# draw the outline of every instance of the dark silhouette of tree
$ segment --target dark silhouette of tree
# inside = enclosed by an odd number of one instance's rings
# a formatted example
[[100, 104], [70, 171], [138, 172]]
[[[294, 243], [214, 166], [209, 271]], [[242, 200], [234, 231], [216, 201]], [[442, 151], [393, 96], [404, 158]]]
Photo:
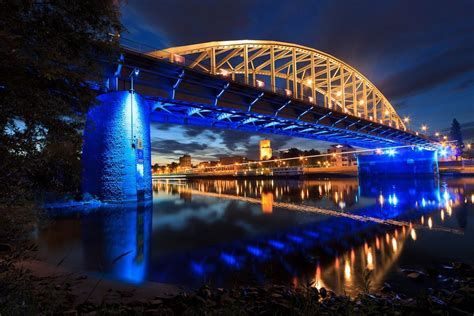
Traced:
[[112, 35], [121, 32], [118, 6], [121, 1], [109, 0], [67, 0], [47, 1], [25, 0], [23, 1], [0, 1], [0, 171], [0, 199], [17, 198], [28, 195], [40, 188], [48, 191], [67, 192], [77, 190], [80, 179], [80, 155], [82, 143], [82, 130], [85, 114], [93, 103], [98, 92], [90, 88], [92, 84], [100, 84], [103, 79], [105, 61], [118, 58], [118, 37]]
[[455, 141], [456, 150], [455, 154], [456, 158], [457, 158], [462, 155], [462, 153], [464, 146], [462, 133], [460, 125], [457, 119], [453, 119], [450, 132], [450, 139], [454, 141]]

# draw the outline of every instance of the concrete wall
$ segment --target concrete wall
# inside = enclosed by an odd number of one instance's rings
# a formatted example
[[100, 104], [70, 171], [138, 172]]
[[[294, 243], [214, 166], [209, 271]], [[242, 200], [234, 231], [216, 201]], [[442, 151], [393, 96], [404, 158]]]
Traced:
[[[103, 201], [114, 202], [136, 201], [138, 199], [150, 199], [152, 194], [151, 173], [150, 128], [150, 109], [148, 103], [137, 94], [133, 94], [128, 91], [119, 91], [104, 94], [97, 97], [98, 105], [90, 110], [87, 116], [84, 139], [82, 159], [83, 163], [83, 176], [82, 189], [84, 193], [88, 193]], [[132, 147], [132, 119], [133, 121], [133, 143], [135, 148]]]

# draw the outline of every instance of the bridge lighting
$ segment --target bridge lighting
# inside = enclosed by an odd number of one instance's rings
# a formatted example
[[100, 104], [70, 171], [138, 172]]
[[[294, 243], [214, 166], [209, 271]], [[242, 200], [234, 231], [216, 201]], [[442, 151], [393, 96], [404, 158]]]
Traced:
[[359, 105], [362, 105], [366, 102], [362, 99], [360, 100], [359, 101]]
[[404, 117], [403, 122], [405, 123], [409, 123], [410, 119], [409, 117]]
[[172, 62], [179, 64], [185, 64], [185, 57], [177, 54], [173, 54], [172, 57]]
[[383, 153], [382, 149], [379, 148], [375, 150], [375, 153], [380, 155], [381, 154]]
[[258, 88], [264, 88], [265, 86], [265, 85], [264, 81], [258, 80], [256, 80], [256, 84]]
[[336, 93], [336, 97], [337, 95], [338, 97], [342, 95], [342, 91], [340, 90], [339, 89]]
[[447, 148], [443, 148], [439, 150], [439, 155], [442, 157], [446, 157], [448, 153]]
[[385, 115], [388, 116], [389, 115], [389, 111], [387, 110], [385, 110]]
[[443, 139], [446, 140], [449, 138], [447, 136], [443, 136]]
[[291, 96], [292, 95], [292, 91], [289, 89], [285, 89], [285, 92], [286, 96]]
[[419, 132], [415, 132], [416, 136], [420, 135], [419, 134]]
[[313, 103], [313, 97], [311, 96], [308, 97], [309, 102]]
[[312, 79], [307, 79], [306, 82], [307, 85], [312, 85], [313, 82]]
[[391, 149], [393, 148], [389, 149], [385, 152], [388, 156], [392, 157], [395, 156], [396, 152], [395, 149]]
[[228, 71], [225, 69], [220, 69], [219, 72], [219, 74], [225, 77], [227, 77], [229, 75], [229, 71]]
[[439, 131], [438, 133], [437, 131], [435, 134], [436, 137], [439, 137], [440, 135]]
[[369, 116], [369, 119], [372, 120], [373, 120], [373, 116]]
[[425, 131], [429, 128], [425, 125], [422, 125], [421, 129], [423, 130], [421, 131]]

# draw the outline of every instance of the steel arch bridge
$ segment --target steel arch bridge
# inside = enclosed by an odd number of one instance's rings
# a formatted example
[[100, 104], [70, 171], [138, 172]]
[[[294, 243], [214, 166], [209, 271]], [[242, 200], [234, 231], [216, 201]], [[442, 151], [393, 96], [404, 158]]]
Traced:
[[340, 60], [328, 54], [312, 48], [290, 43], [260, 40], [241, 40], [237, 41], [220, 41], [203, 43], [170, 48], [163, 50], [150, 52], [146, 55], [185, 65], [189, 68], [220, 76], [233, 81], [237, 81], [308, 102], [330, 109], [362, 118], [402, 130], [407, 130], [404, 122], [384, 95], [370, 81], [354, 68]]

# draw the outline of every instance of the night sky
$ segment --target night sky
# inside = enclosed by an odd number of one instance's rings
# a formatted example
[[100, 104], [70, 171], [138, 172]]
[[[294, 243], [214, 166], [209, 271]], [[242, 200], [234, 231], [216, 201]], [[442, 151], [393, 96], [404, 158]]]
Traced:
[[[122, 6], [122, 19], [127, 31], [122, 37], [149, 45], [157, 49], [209, 41], [249, 39], [272, 40], [301, 44], [326, 52], [346, 62], [357, 69], [376, 85], [394, 106], [400, 116], [410, 116], [410, 129], [419, 129], [422, 124], [427, 124], [430, 132], [447, 132], [453, 118], [457, 118], [462, 125], [465, 140], [473, 142], [474, 136], [474, 0], [455, 0], [451, 1], [429, 0], [366, 1], [362, 0], [295, 0], [291, 1], [273, 0], [170, 0], [148, 1], [130, 0]], [[222, 155], [239, 154], [257, 158], [258, 141], [265, 137], [271, 138], [274, 150], [296, 147], [304, 149], [316, 148], [323, 149], [329, 144], [304, 139], [243, 133], [228, 130], [208, 129], [189, 126], [153, 124], [152, 131], [153, 162], [163, 163], [172, 161], [184, 153], [193, 155], [193, 162], [212, 159]]]

